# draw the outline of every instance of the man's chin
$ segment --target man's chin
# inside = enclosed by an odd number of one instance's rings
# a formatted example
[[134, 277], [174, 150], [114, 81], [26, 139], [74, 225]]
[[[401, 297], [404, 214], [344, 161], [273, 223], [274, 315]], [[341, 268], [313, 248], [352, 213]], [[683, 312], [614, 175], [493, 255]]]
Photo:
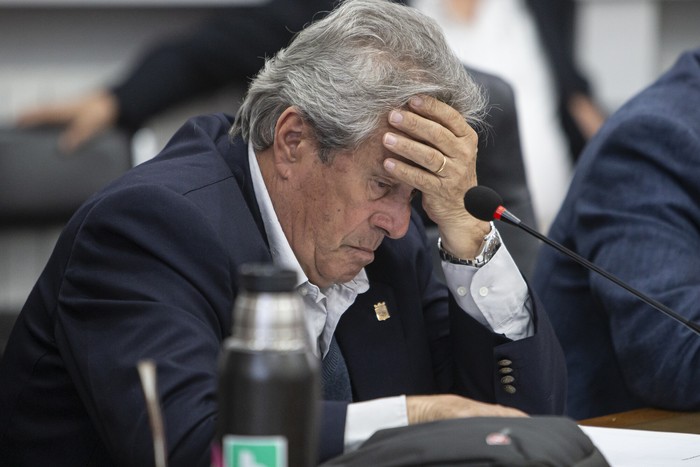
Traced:
[[375, 255], [373, 250], [369, 250], [351, 247], [351, 252], [348, 258], [348, 264], [356, 265], [360, 265], [358, 269], [358, 274], [360, 269], [371, 263], [374, 259]]
[[361, 271], [369, 262], [365, 264], [363, 263], [360, 264], [354, 263], [352, 268], [347, 267], [340, 271], [333, 271], [326, 275], [323, 281], [329, 286], [333, 284], [341, 284], [349, 282], [356, 278]]
[[335, 255], [332, 262], [330, 261], [325, 264], [319, 264], [316, 270], [317, 276], [313, 279], [309, 276], [310, 282], [322, 288], [327, 287], [333, 284], [340, 284], [352, 281], [361, 271], [365, 267], [373, 261], [375, 257], [374, 252], [351, 247], [348, 247], [351, 253], [340, 255]]

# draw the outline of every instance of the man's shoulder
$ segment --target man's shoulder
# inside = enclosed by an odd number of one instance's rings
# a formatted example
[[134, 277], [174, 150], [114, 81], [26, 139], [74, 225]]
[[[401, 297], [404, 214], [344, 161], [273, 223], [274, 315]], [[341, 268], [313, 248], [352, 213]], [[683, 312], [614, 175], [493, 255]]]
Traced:
[[129, 204], [139, 204], [146, 210], [170, 211], [179, 212], [186, 204], [193, 205], [207, 217], [221, 217], [240, 206], [245, 208], [244, 184], [248, 177], [246, 144], [242, 141], [235, 142], [228, 137], [229, 118], [222, 114], [192, 118], [177, 132], [166, 146], [156, 157], [133, 168], [92, 196], [78, 211], [76, 216], [85, 215], [101, 205], [100, 210], [128, 208]]
[[246, 176], [247, 162], [247, 145], [241, 140], [232, 138], [228, 135], [232, 118], [224, 114], [196, 116], [188, 120], [173, 136], [163, 149], [153, 158], [135, 167], [114, 183], [106, 188], [106, 192], [151, 185], [157, 185], [166, 187], [178, 193], [185, 194], [213, 185], [230, 178], [236, 173], [237, 183], [241, 183]]

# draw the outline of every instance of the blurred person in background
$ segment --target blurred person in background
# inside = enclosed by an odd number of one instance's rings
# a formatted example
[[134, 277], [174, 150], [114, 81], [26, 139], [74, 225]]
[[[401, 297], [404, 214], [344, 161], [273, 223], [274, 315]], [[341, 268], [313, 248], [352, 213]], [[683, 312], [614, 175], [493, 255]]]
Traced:
[[574, 50], [575, 2], [570, 0], [413, 0], [410, 3], [437, 20], [442, 27], [450, 44], [465, 64], [499, 75], [513, 86], [518, 110], [527, 180], [533, 200], [539, 228], [546, 230], [562, 201], [569, 183], [573, 164], [585, 143], [597, 130], [604, 119], [604, 114], [594, 102], [589, 84], [575, 64]]
[[265, 59], [287, 44], [296, 32], [314, 19], [319, 19], [336, 5], [337, 0], [268, 0], [258, 5], [228, 8], [211, 18], [191, 34], [166, 39], [146, 49], [133, 68], [122, 81], [71, 100], [29, 109], [19, 117], [17, 122], [20, 127], [51, 124], [67, 126], [59, 143], [65, 152], [70, 152], [104, 130], [115, 125], [132, 132], [143, 126], [148, 119], [180, 103], [214, 91], [228, 85], [240, 85], [243, 89], [260, 69]]
[[[571, 187], [550, 231], [552, 238], [693, 322], [700, 325], [700, 135], [700, 48], [681, 56], [674, 66], [649, 87], [630, 100], [609, 118], [581, 155]], [[601, 276], [589, 271], [553, 249], [542, 247], [533, 282], [547, 308], [566, 354], [569, 379], [567, 413], [574, 418], [581, 419], [648, 406], [674, 410], [700, 410], [700, 336]]]

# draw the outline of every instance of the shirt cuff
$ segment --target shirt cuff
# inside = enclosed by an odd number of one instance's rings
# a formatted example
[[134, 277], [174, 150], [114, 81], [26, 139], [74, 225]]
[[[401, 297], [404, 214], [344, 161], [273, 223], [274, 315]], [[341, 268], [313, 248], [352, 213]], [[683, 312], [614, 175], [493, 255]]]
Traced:
[[496, 333], [503, 334], [514, 341], [532, 336], [535, 332], [531, 314], [526, 305], [529, 296], [527, 285], [504, 244], [499, 249], [487, 264], [479, 268], [442, 261], [442, 265], [448, 287], [460, 307], [472, 317]]
[[345, 452], [354, 451], [365, 441], [377, 431], [383, 429], [408, 425], [408, 420], [406, 402], [406, 397], [404, 395], [348, 404], [345, 431]]

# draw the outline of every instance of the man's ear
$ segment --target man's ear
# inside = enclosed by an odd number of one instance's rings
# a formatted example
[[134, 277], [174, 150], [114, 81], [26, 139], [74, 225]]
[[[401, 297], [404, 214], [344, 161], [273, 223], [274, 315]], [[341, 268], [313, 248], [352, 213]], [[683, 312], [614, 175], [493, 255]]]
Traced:
[[294, 107], [289, 107], [279, 116], [275, 129], [275, 136], [273, 145], [274, 149], [274, 158], [276, 170], [285, 178], [289, 175], [289, 171], [293, 165], [299, 162], [303, 156], [305, 149], [308, 149], [309, 140], [309, 131], [308, 126], [301, 116], [300, 112]]

